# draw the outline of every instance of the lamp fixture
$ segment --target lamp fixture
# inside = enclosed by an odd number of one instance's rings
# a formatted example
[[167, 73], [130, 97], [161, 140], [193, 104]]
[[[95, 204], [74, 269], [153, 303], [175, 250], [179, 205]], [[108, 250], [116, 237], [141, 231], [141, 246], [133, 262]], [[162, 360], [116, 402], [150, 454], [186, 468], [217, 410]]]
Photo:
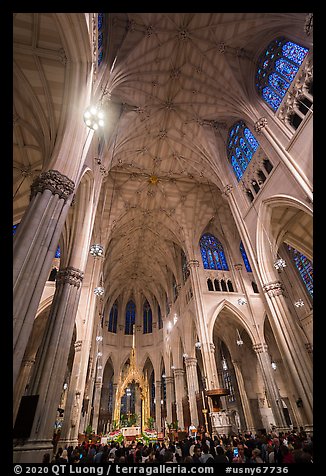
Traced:
[[171, 367], [172, 370], [175, 370], [175, 366], [173, 364]]
[[201, 344], [199, 341], [195, 343], [195, 347], [198, 349], [201, 349]]
[[188, 358], [188, 354], [186, 353], [184, 353], [183, 356], [183, 358], [186, 358], [184, 359]]
[[164, 379], [166, 378], [166, 374], [164, 372], [162, 375], [163, 380]]
[[247, 300], [246, 299], [241, 297], [241, 298], [238, 299], [238, 303], [239, 305], [243, 305], [247, 304]]
[[237, 331], [237, 337], [238, 335], [236, 342], [238, 346], [244, 345], [243, 344], [243, 340], [242, 340], [238, 329], [236, 329]]
[[104, 118], [104, 113], [102, 109], [98, 106], [91, 106], [86, 109], [83, 116], [86, 126], [95, 131], [101, 128], [105, 125]]
[[274, 371], [275, 370], [277, 369], [277, 363], [276, 365], [275, 361], [272, 360], [271, 365]]
[[104, 247], [100, 244], [93, 244], [90, 248], [90, 254], [95, 257], [103, 257], [104, 253]]
[[103, 336], [97, 336], [96, 339], [97, 342], [102, 342], [103, 340]]
[[294, 304], [296, 307], [300, 307], [304, 306], [304, 303], [302, 299], [300, 298], [299, 300], [294, 303]]
[[94, 294], [98, 296], [102, 296], [104, 293], [104, 288], [100, 286], [98, 288], [97, 286], [94, 290]]
[[274, 267], [279, 271], [281, 271], [286, 267], [286, 263], [284, 259], [279, 257], [278, 257], [274, 263]]

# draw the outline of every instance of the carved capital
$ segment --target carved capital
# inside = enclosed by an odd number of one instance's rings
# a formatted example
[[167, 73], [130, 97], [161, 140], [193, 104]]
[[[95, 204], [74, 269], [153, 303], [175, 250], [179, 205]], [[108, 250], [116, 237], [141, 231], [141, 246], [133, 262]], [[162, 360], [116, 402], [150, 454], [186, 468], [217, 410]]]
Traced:
[[254, 351], [258, 354], [260, 353], [267, 352], [268, 347], [266, 343], [257, 343], [259, 344], [254, 344], [252, 347]]
[[185, 363], [186, 367], [196, 367], [197, 363], [197, 359], [194, 357], [186, 357], [185, 359]]
[[307, 353], [312, 354], [313, 352], [313, 347], [311, 343], [305, 343], [305, 346]]
[[237, 264], [235, 264], [234, 267], [237, 271], [241, 271], [243, 267], [241, 263]]
[[275, 297], [280, 295], [284, 295], [284, 289], [282, 283], [278, 281], [273, 282], [269, 283], [268, 283], [263, 286], [264, 292], [267, 293], [270, 298]]
[[267, 119], [264, 117], [262, 117], [256, 121], [254, 125], [254, 128], [257, 133], [261, 133], [261, 130], [267, 126]]
[[78, 288], [80, 287], [83, 280], [84, 274], [81, 270], [72, 267], [68, 267], [64, 269], [59, 271], [56, 276], [56, 282], [62, 284], [60, 283], [65, 284], [67, 283], [74, 286]]
[[175, 369], [174, 372], [174, 377], [176, 378], [183, 377], [185, 372], [184, 371], [183, 369], [179, 368], [177, 369]]
[[75, 352], [77, 352], [81, 351], [82, 346], [82, 342], [83, 341], [79, 340], [75, 342], [74, 347], [75, 348]]
[[233, 190], [233, 186], [231, 184], [227, 184], [224, 188], [223, 190], [223, 194], [227, 196], [227, 197], [231, 194]]
[[304, 30], [307, 36], [310, 36], [313, 32], [313, 13], [308, 13], [305, 19]]
[[216, 348], [214, 343], [210, 342], [212, 343], [209, 343], [210, 349], [210, 351], [214, 353]]
[[26, 359], [22, 361], [22, 366], [27, 367], [31, 367], [33, 366], [35, 362], [35, 358], [30, 358], [32, 359]]
[[168, 385], [172, 385], [173, 383], [173, 377], [171, 376], [168, 377], [168, 375], [165, 380], [167, 386]]
[[31, 187], [31, 198], [39, 192], [43, 193], [46, 189], [51, 191], [54, 195], [58, 194], [60, 199], [62, 198], [66, 202], [70, 195], [73, 193], [75, 186], [74, 182], [66, 176], [55, 170], [49, 170], [49, 171], [41, 173], [34, 181]]
[[193, 260], [189, 260], [187, 263], [187, 267], [190, 268], [197, 267], [198, 269], [199, 265], [199, 261], [194, 259]]

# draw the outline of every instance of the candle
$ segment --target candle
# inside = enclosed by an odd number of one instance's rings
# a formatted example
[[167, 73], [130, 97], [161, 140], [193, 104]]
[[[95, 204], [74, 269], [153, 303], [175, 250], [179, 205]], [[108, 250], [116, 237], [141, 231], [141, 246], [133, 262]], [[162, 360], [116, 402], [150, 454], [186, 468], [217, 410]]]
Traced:
[[203, 409], [207, 408], [205, 406], [204, 392], [202, 390], [202, 397], [203, 405]]

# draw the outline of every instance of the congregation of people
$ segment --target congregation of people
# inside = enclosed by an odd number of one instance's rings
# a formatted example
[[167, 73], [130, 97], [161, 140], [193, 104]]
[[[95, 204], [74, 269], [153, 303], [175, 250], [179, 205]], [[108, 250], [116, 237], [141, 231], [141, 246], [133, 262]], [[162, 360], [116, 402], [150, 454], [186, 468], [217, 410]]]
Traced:
[[211, 437], [208, 433], [194, 437], [189, 436], [181, 441], [149, 443], [148, 445], [134, 441], [123, 443], [112, 442], [106, 445], [89, 443], [85, 441], [75, 447], [71, 446], [65, 448], [59, 447], [52, 459], [49, 453], [45, 453], [43, 463], [68, 464], [101, 464], [110, 463], [127, 465], [132, 464], [188, 463], [195, 464], [233, 463], [246, 464], [272, 464], [313, 463], [313, 437], [302, 431], [298, 432], [293, 431], [286, 433], [271, 433], [264, 435], [255, 435], [251, 433], [244, 433], [228, 437], [224, 435]]

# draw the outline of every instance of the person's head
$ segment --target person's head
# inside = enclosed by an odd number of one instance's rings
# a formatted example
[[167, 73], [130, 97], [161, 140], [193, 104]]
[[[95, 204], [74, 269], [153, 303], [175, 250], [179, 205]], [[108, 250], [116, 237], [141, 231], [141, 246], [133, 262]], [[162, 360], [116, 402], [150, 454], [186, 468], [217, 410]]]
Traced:
[[46, 464], [49, 463], [50, 463], [50, 453], [45, 453], [43, 456], [43, 460], [42, 462]]
[[224, 454], [224, 450], [222, 446], [216, 446], [215, 449], [217, 455], [222, 455]]
[[259, 448], [254, 448], [252, 451], [252, 456], [253, 458], [260, 457], [261, 452]]
[[194, 456], [198, 457], [198, 459], [201, 455], [201, 447], [199, 445], [195, 445], [194, 450]]
[[237, 448], [238, 448], [238, 452], [239, 456], [244, 456], [245, 450], [244, 445], [242, 443], [238, 443]]

